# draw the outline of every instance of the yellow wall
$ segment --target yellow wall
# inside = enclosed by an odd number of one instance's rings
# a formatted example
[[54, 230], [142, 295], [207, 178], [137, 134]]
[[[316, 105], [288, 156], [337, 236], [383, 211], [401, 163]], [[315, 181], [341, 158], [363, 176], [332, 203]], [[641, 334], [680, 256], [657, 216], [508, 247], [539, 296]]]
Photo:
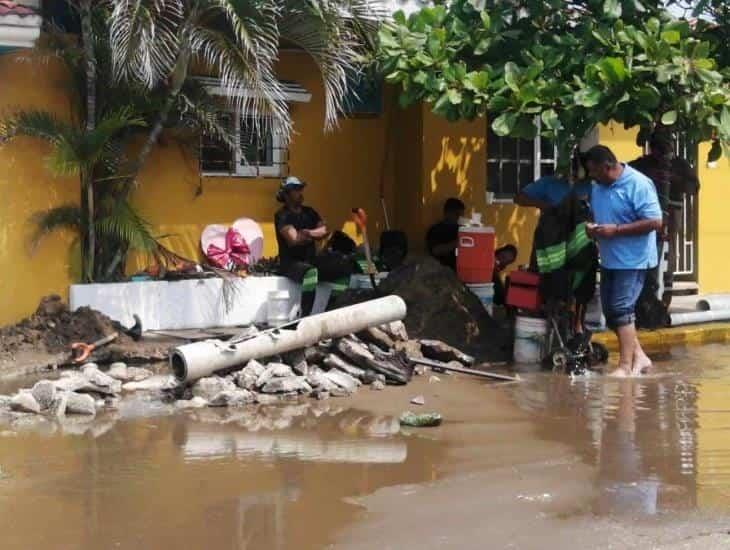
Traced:
[[[324, 112], [323, 91], [314, 64], [303, 54], [284, 52], [279, 70], [281, 79], [297, 81], [312, 93], [312, 102], [291, 104], [295, 133], [289, 151], [289, 172], [308, 182], [305, 201], [320, 212], [331, 228], [343, 228], [354, 237], [353, 224], [349, 221], [351, 208], [356, 206], [366, 208], [375, 240], [385, 225], [379, 197], [379, 189], [388, 117], [341, 119], [338, 130], [327, 134], [323, 130]], [[280, 179], [199, 177], [198, 160], [173, 143], [169, 141], [156, 149], [140, 178], [140, 186], [133, 199], [141, 213], [153, 226], [157, 234], [174, 235], [166, 241], [173, 250], [188, 258], [198, 258], [200, 233], [206, 225], [216, 223], [228, 224], [240, 217], [249, 217], [261, 223], [265, 237], [265, 256], [277, 255], [273, 218], [278, 205], [274, 197], [280, 183]], [[393, 205], [393, 154], [386, 168], [386, 199], [388, 205]], [[195, 195], [202, 182], [202, 195]]]
[[[78, 255], [70, 253], [73, 237], [69, 231], [46, 236], [32, 255], [28, 248], [33, 229], [29, 218], [36, 212], [56, 206], [78, 201], [78, 183], [74, 178], [54, 179], [48, 173], [42, 161], [48, 149], [28, 139], [20, 139], [0, 146], [0, 325], [16, 320], [34, 311], [41, 296], [56, 292], [66, 298], [69, 285], [78, 270]], [[19, 108], [41, 108], [62, 115], [69, 112], [61, 81], [63, 75], [51, 65], [35, 66], [18, 60], [16, 55], [0, 55], [0, 116]]]

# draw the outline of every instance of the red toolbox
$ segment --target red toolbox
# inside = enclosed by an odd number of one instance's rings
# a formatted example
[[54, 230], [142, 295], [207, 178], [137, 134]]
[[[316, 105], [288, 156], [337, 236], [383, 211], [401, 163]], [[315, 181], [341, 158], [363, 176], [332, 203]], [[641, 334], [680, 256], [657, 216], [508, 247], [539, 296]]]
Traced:
[[535, 311], [540, 310], [542, 303], [542, 298], [539, 291], [540, 277], [538, 273], [529, 271], [515, 270], [510, 273], [509, 278], [509, 284], [506, 299], [506, 305], [518, 308]]

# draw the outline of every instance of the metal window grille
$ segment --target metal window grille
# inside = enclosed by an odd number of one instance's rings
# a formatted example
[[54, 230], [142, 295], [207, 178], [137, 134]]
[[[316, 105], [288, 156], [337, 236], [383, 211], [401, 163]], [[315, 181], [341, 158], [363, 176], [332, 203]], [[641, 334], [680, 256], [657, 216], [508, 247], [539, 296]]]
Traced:
[[[496, 200], [511, 200], [527, 185], [540, 177], [553, 174], [557, 163], [557, 148], [552, 140], [539, 136], [531, 140], [502, 137], [494, 134], [489, 118], [487, 124], [487, 182], [488, 190], [494, 192]], [[536, 122], [539, 133], [541, 122], [537, 117]]]

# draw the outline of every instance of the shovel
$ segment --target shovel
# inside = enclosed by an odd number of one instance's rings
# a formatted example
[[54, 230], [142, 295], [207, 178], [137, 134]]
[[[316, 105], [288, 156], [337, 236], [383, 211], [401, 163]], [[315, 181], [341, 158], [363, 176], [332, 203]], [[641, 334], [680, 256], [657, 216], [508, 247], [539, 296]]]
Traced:
[[377, 286], [375, 278], [377, 271], [372, 258], [372, 254], [367, 231], [367, 216], [365, 212], [362, 208], [352, 208], [352, 214], [353, 220], [360, 230], [363, 236], [363, 242], [365, 250], [368, 274], [370, 278], [373, 289], [377, 291]]

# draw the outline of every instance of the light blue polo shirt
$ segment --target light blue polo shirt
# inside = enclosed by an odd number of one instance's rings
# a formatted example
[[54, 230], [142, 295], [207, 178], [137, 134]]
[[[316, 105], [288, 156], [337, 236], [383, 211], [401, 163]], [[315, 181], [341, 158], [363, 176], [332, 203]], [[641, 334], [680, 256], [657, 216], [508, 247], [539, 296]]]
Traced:
[[[623, 165], [623, 173], [612, 185], [592, 184], [591, 205], [595, 224], [626, 224], [647, 219], [662, 219], [662, 212], [654, 184], [649, 178], [627, 165]], [[598, 239], [602, 267], [608, 269], [648, 269], [656, 267], [658, 263], [656, 230], [645, 235], [616, 237], [611, 239]]]

